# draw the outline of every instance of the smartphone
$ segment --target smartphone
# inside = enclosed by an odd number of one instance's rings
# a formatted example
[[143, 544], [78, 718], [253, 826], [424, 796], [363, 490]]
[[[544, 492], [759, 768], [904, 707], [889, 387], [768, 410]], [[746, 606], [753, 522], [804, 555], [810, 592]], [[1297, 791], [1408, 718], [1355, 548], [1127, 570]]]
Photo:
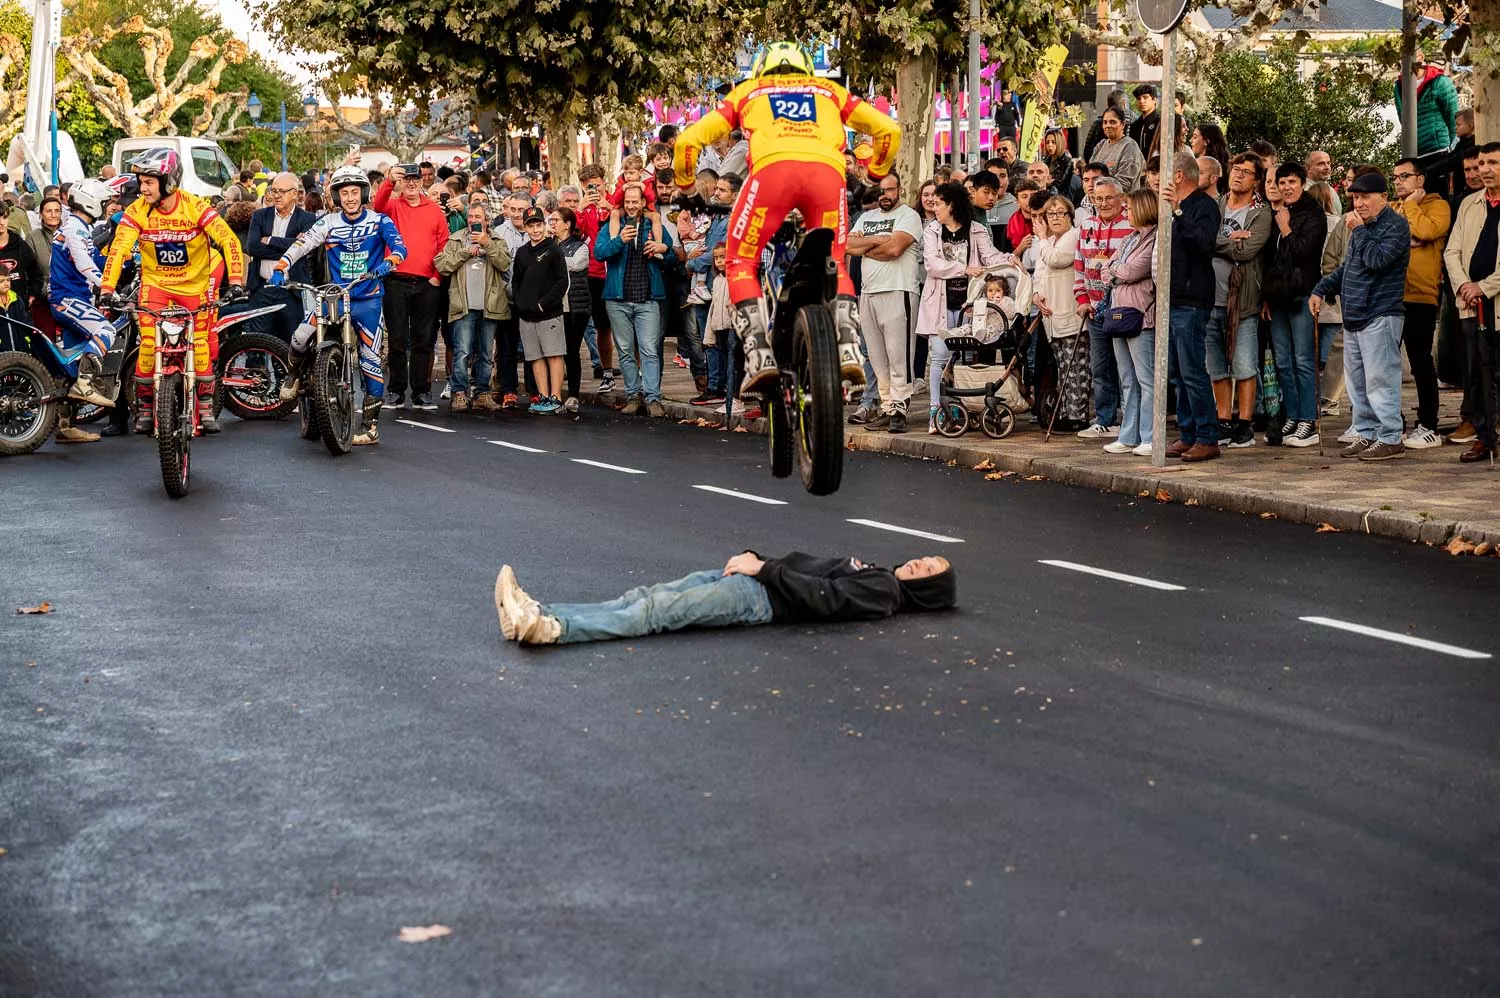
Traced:
[[482, 234], [484, 230], [484, 226], [483, 223], [470, 223], [469, 230], [473, 235]]

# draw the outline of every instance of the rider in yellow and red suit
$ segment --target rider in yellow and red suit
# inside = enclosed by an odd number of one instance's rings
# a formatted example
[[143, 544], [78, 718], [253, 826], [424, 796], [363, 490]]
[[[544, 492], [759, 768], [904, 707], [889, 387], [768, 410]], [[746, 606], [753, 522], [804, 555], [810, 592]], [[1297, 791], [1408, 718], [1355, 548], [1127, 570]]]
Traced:
[[[245, 257], [237, 236], [206, 200], [180, 190], [183, 168], [176, 152], [168, 149], [154, 149], [142, 154], [128, 165], [140, 183], [140, 196], [125, 212], [117, 228], [102, 275], [101, 296], [112, 296], [124, 264], [139, 242], [141, 246], [141, 307], [159, 310], [172, 303], [192, 310], [211, 302], [217, 284], [214, 271], [221, 261], [230, 287], [225, 289], [225, 300], [244, 296]], [[194, 321], [194, 368], [201, 429], [206, 433], [219, 432], [212, 405], [214, 385], [208, 333], [216, 315], [212, 311], [200, 313]], [[155, 371], [156, 318], [143, 312], [139, 316], [141, 338], [136, 373], [136, 391], [140, 407], [134, 428], [139, 434], [152, 431], [153, 378]]]
[[717, 108], [679, 134], [675, 147], [675, 180], [684, 193], [693, 190], [699, 150], [737, 128], [748, 138], [747, 175], [731, 214], [726, 246], [728, 279], [736, 329], [744, 345], [746, 368], [745, 392], [764, 392], [774, 384], [778, 368], [768, 338], [768, 318], [757, 273], [762, 251], [792, 208], [799, 209], [808, 228], [825, 227], [835, 231], [833, 254], [838, 268], [838, 296], [834, 306], [842, 375], [855, 384], [863, 384], [863, 364], [858, 345], [858, 311], [844, 256], [848, 224], [845, 179], [846, 127], [869, 134], [875, 151], [867, 172], [874, 182], [884, 177], [895, 163], [901, 135], [895, 122], [834, 82], [814, 76], [808, 55], [795, 45], [781, 42], [767, 46], [748, 79], [732, 89]]

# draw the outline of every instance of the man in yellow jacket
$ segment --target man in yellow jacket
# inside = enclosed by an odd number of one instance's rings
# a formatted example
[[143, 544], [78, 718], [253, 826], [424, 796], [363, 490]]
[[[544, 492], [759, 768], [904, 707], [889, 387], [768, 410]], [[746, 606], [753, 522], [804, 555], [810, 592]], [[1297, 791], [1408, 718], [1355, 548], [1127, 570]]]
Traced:
[[1422, 449], [1442, 446], [1442, 438], [1437, 435], [1438, 401], [1438, 382], [1432, 353], [1443, 267], [1443, 254], [1452, 219], [1450, 207], [1442, 195], [1425, 191], [1425, 170], [1417, 159], [1403, 159], [1397, 163], [1393, 174], [1397, 198], [1389, 206], [1406, 219], [1411, 231], [1411, 252], [1404, 295], [1405, 321], [1402, 336], [1418, 392], [1418, 424], [1404, 440], [1406, 448]]
[[768, 335], [768, 317], [761, 293], [758, 271], [762, 251], [792, 208], [800, 211], [808, 228], [827, 227], [835, 232], [833, 254], [838, 270], [838, 295], [835, 310], [842, 375], [855, 384], [863, 384], [863, 361], [858, 349], [858, 308], [845, 260], [848, 221], [845, 193], [846, 127], [871, 135], [873, 150], [867, 173], [876, 184], [894, 167], [901, 134], [894, 121], [832, 81], [815, 76], [808, 55], [796, 45], [780, 41], [772, 44], [758, 57], [750, 77], [730, 91], [721, 104], [679, 135], [674, 150], [675, 181], [685, 193], [695, 189], [698, 152], [737, 128], [748, 137], [747, 175], [732, 211], [726, 243], [729, 290], [736, 330], [744, 345], [747, 393], [766, 392], [776, 382], [777, 368]]

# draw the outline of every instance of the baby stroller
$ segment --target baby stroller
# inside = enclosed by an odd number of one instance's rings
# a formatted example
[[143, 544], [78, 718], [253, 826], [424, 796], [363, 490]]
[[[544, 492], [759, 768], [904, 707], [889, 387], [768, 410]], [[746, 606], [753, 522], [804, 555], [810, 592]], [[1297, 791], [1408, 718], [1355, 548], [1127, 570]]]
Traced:
[[[1031, 301], [1031, 277], [1018, 264], [1008, 263], [989, 268], [970, 280], [963, 324], [947, 331], [943, 341], [952, 353], [942, 375], [941, 400], [937, 402], [936, 426], [941, 435], [955, 438], [969, 431], [976, 418], [983, 432], [992, 439], [1005, 439], [1015, 428], [1017, 413], [1028, 412], [1032, 405], [1030, 386], [1024, 384], [1025, 357], [1040, 316], [1028, 323], [1026, 313]], [[1010, 288], [1007, 302], [998, 303], [987, 300], [986, 287], [992, 274], [1004, 277]], [[994, 351], [998, 364], [981, 363], [981, 353]]]

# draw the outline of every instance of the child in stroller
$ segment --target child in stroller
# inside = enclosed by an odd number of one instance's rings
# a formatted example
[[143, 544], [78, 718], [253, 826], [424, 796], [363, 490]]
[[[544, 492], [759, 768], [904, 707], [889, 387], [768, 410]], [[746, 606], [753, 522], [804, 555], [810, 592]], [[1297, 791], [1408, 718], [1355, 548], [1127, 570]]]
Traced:
[[[1030, 404], [1029, 392], [1022, 382], [1026, 341], [1032, 333], [1024, 313], [1019, 312], [1017, 301], [1031, 301], [1030, 276], [1014, 262], [1006, 262], [972, 278], [967, 303], [963, 311], [965, 322], [945, 332], [944, 343], [952, 353], [941, 379], [941, 399], [934, 401], [937, 411], [928, 432], [950, 437], [960, 436], [972, 426], [971, 408], [979, 414], [978, 423], [987, 436], [1001, 440], [1014, 430], [1016, 412], [1026, 412]], [[994, 352], [999, 364], [980, 363], [980, 353]]]

